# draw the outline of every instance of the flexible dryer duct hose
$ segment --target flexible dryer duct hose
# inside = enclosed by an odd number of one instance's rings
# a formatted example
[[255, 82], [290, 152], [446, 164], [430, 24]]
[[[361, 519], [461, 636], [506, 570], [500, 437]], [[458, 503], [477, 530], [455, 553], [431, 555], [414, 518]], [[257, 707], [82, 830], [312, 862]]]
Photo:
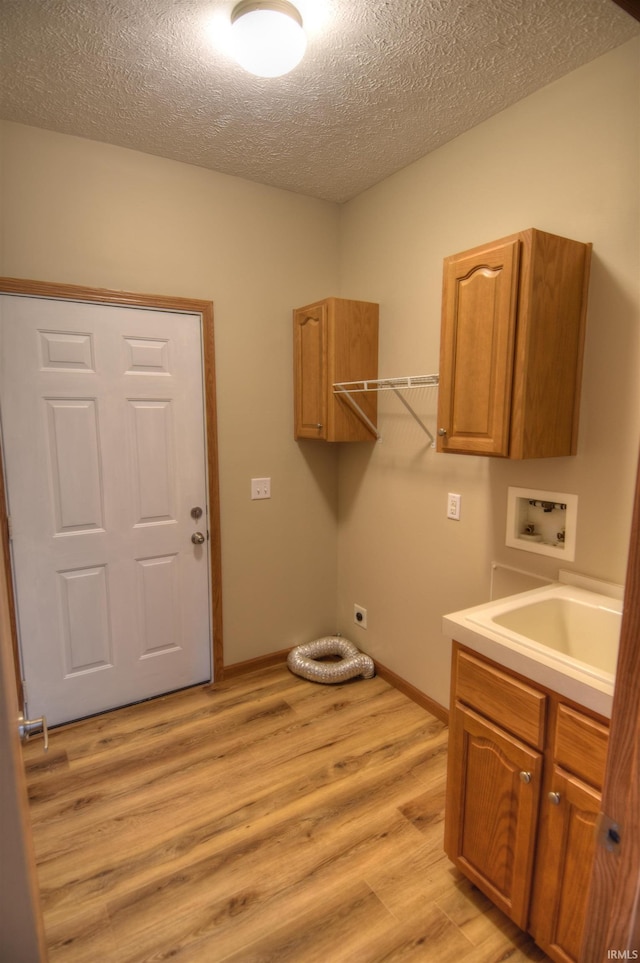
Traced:
[[[293, 648], [288, 655], [287, 662], [289, 669], [295, 674], [310, 681], [325, 683], [336, 683], [345, 681], [361, 675], [367, 680], [375, 675], [374, 661], [368, 656], [360, 652], [354, 644], [341, 637], [325, 637]], [[329, 655], [337, 655], [341, 657], [338, 662], [315, 661]]]

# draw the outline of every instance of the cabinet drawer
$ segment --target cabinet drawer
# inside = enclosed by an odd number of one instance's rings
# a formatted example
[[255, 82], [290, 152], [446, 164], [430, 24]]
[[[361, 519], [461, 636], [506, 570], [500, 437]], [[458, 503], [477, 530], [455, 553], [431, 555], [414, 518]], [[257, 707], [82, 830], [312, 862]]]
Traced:
[[556, 763], [598, 789], [602, 788], [605, 769], [608, 740], [608, 728], [590, 717], [563, 704], [559, 704], [556, 725], [554, 749], [554, 759]]
[[512, 677], [466, 652], [458, 651], [456, 697], [462, 702], [478, 711], [484, 716], [537, 749], [543, 749], [546, 702], [545, 694]]

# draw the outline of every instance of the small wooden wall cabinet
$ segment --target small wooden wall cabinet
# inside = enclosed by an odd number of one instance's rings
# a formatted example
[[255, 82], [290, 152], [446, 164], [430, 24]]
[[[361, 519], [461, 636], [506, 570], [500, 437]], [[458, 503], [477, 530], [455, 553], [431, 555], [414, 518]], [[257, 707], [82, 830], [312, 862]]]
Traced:
[[[294, 310], [294, 435], [296, 439], [319, 439], [331, 442], [376, 441], [376, 436], [345, 400], [334, 395], [332, 384], [377, 379], [378, 361], [378, 324], [379, 306], [374, 303], [332, 297]], [[373, 392], [357, 394], [357, 402], [374, 426], [377, 419], [377, 395]]]
[[532, 229], [447, 258], [444, 263], [437, 451], [507, 457], [515, 459], [566, 456], [576, 454], [587, 294], [592, 245]]
[[445, 820], [445, 851], [460, 870], [522, 929], [528, 930], [551, 959], [564, 963], [579, 960], [596, 839], [596, 821], [599, 810], [608, 739], [608, 722], [557, 694], [519, 677], [454, 642], [448, 778]]

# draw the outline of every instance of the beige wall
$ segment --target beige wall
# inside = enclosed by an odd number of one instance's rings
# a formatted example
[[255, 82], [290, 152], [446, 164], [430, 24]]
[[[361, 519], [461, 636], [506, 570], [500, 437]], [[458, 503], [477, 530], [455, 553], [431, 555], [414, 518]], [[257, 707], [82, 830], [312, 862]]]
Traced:
[[[222, 515], [223, 607], [226, 664], [246, 660], [335, 630], [337, 493], [336, 453], [296, 445], [293, 438], [291, 309], [336, 292], [338, 275], [338, 208], [334, 205], [140, 153], [13, 124], [2, 124], [0, 275], [207, 299], [214, 301], [218, 397]], [[250, 501], [250, 477], [272, 476], [272, 499], [258, 502]]]
[[[635, 40], [544, 89], [369, 190], [342, 208], [342, 286], [366, 289], [368, 298], [381, 302], [380, 377], [430, 373], [438, 370], [442, 258], [448, 255], [532, 226], [594, 244], [578, 457], [516, 463], [473, 456], [439, 455], [393, 399], [382, 400], [382, 442], [367, 449], [345, 446], [340, 454], [339, 625], [357, 644], [442, 704], [448, 704], [449, 645], [440, 632], [441, 614], [488, 599], [492, 560], [550, 577], [556, 577], [559, 562], [505, 547], [507, 486], [527, 486], [579, 495], [576, 558], [568, 568], [618, 582], [623, 582], [640, 427], [639, 383], [640, 327], [639, 87], [640, 43]], [[435, 429], [435, 389], [414, 396], [431, 429]], [[446, 520], [446, 498], [449, 491], [462, 493], [462, 521]], [[368, 608], [368, 630], [352, 627], [353, 602]]]
[[[439, 631], [442, 613], [487, 599], [492, 559], [554, 578], [558, 563], [504, 547], [506, 487], [531, 485], [580, 495], [575, 570], [617, 581], [623, 580], [638, 440], [639, 270], [638, 41], [631, 42], [525, 100], [341, 207], [135, 152], [12, 124], [2, 125], [0, 274], [214, 300], [218, 381], [225, 642], [227, 664], [249, 659], [340, 628], [345, 635], [443, 705], [448, 703], [449, 644]], [[594, 242], [579, 457], [518, 464], [474, 457], [438, 455], [396, 399], [380, 397], [382, 441], [375, 445], [326, 446], [292, 439], [291, 307], [331, 294], [381, 302], [381, 377], [438, 371], [442, 257], [531, 226]], [[410, 397], [431, 429], [435, 429], [435, 389], [424, 389]], [[268, 502], [249, 501], [249, 477], [271, 475], [274, 497]], [[462, 519], [458, 524], [444, 518], [448, 491], [462, 493]], [[358, 630], [351, 619], [354, 601], [368, 608], [369, 629]]]

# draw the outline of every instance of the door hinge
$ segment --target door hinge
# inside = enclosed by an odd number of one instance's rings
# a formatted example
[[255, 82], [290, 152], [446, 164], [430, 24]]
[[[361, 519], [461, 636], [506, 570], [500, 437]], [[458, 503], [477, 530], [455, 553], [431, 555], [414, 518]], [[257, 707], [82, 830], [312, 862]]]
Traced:
[[13, 536], [12, 525], [11, 516], [7, 514], [7, 526], [8, 536], [9, 540], [12, 540]]
[[622, 835], [622, 828], [604, 813], [600, 813], [598, 823], [598, 830], [597, 835], [598, 841], [608, 852], [618, 853], [620, 850]]

